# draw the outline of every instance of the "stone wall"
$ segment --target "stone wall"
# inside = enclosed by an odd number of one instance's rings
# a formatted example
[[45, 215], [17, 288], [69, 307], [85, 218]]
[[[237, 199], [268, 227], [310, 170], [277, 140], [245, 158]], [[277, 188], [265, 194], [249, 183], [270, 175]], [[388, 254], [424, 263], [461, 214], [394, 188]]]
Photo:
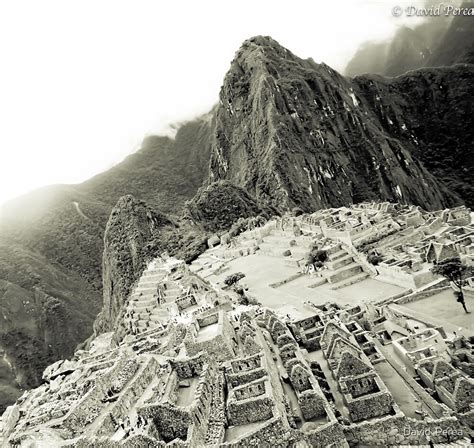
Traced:
[[326, 415], [326, 411], [325, 406], [327, 401], [322, 397], [313, 389], [310, 389], [297, 394], [298, 403], [304, 418], [307, 420], [317, 417], [324, 416]]
[[372, 421], [364, 422], [344, 427], [344, 432], [348, 442], [354, 445], [384, 446], [403, 445], [414, 445], [427, 444], [428, 440], [425, 436], [429, 436], [434, 443], [445, 443], [463, 438], [466, 434], [463, 435], [463, 431], [459, 422], [456, 418], [450, 417], [434, 420], [415, 420], [399, 414], [393, 416], [389, 416]]
[[441, 287], [428, 289], [418, 292], [407, 295], [400, 298], [393, 302], [399, 305], [409, 303], [423, 299], [434, 295], [451, 288], [448, 286], [443, 286]]
[[194, 356], [182, 359], [176, 358], [170, 360], [170, 364], [173, 370], [176, 370], [179, 379], [186, 379], [194, 377], [202, 373], [204, 364], [206, 359], [203, 353], [199, 353]]
[[253, 397], [248, 399], [236, 401], [228, 401], [227, 406], [227, 412], [229, 425], [240, 425], [268, 420], [273, 417], [273, 400], [267, 395], [260, 395], [262, 396]]
[[233, 387], [235, 387], [255, 380], [261, 378], [266, 375], [265, 369], [261, 367], [255, 369], [246, 371], [245, 372], [229, 373], [226, 374], [226, 378], [228, 382]]
[[381, 393], [372, 394], [353, 400], [347, 400], [346, 405], [349, 410], [351, 421], [356, 422], [370, 418], [386, 415], [393, 410], [393, 398], [390, 393], [379, 392]]
[[218, 313], [215, 312], [206, 316], [199, 316], [197, 319], [200, 329], [206, 326], [211, 325], [218, 322]]
[[218, 314], [218, 326], [216, 336], [211, 339], [199, 342], [195, 342], [194, 338], [188, 333], [185, 339], [185, 345], [188, 356], [194, 356], [201, 352], [207, 353], [209, 357], [218, 361], [225, 361], [234, 357], [235, 356], [233, 339], [236, 338], [235, 332], [233, 327], [224, 311], [220, 310]]
[[128, 413], [138, 397], [140, 397], [148, 385], [156, 374], [158, 366], [157, 361], [153, 358], [149, 358], [132, 383], [127, 386], [121, 393], [119, 398], [113, 405], [110, 411], [105, 415], [97, 429], [96, 434], [99, 435], [112, 435], [116, 430], [116, 424], [122, 417]]
[[184, 441], [187, 439], [188, 434], [188, 430], [192, 422], [191, 415], [186, 409], [173, 406], [172, 404], [166, 403], [146, 407], [141, 414], [148, 418], [152, 418], [155, 425], [163, 439], [167, 442], [169, 442], [176, 438], [179, 438]]
[[66, 416], [62, 423], [62, 426], [74, 434], [78, 431], [82, 430], [86, 425], [96, 419], [105, 405], [101, 400], [106, 396], [106, 392], [116, 376], [124, 367], [129, 361], [125, 358], [120, 358], [113, 367], [103, 374], [103, 376], [97, 379], [95, 384], [82, 398], [76, 405]]
[[244, 358], [233, 359], [230, 363], [233, 373], [236, 373], [244, 371], [252, 370], [256, 368], [261, 366], [261, 357], [258, 355], [249, 356]]
[[456, 378], [450, 377], [451, 378], [446, 377], [435, 381], [435, 389], [440, 399], [453, 410], [460, 411], [467, 411], [472, 403], [474, 394], [474, 381], [472, 380], [460, 377]]
[[232, 442], [226, 442], [221, 445], [223, 447], [231, 447], [235, 448], [239, 447], [285, 447], [289, 446], [287, 441], [290, 437], [291, 432], [288, 429], [283, 423], [281, 417], [276, 417], [270, 419], [261, 427], [247, 434]]
[[[407, 272], [396, 266], [390, 266], [380, 263], [376, 268], [378, 274], [377, 278], [384, 282], [396, 285], [403, 288], [416, 288], [424, 284], [429, 282], [430, 280], [428, 280], [424, 283], [422, 282], [417, 286], [414, 273]], [[431, 280], [435, 278], [433, 276], [431, 273]]]
[[304, 440], [310, 443], [311, 446], [316, 447], [348, 447], [348, 445], [343, 431], [343, 427], [339, 423], [335, 422], [331, 422], [314, 430], [310, 431], [304, 433]]

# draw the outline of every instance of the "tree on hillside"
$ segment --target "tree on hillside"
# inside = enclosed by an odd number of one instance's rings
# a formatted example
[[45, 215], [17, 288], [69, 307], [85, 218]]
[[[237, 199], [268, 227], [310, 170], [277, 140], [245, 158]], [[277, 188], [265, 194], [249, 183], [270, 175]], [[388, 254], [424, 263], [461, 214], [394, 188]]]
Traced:
[[237, 272], [239, 273], [235, 273], [228, 276], [226, 278], [224, 281], [225, 284], [230, 287], [235, 286], [241, 279], [245, 277], [245, 274], [241, 272]]
[[226, 277], [224, 281], [225, 284], [230, 287], [233, 287], [234, 291], [238, 294], [239, 298], [239, 303], [247, 305], [248, 303], [248, 298], [246, 297], [244, 288], [242, 286], [238, 285], [238, 283], [241, 279], [245, 277], [245, 274], [241, 272], [237, 272]]
[[319, 249], [316, 245], [311, 251], [309, 255], [308, 254], [307, 264], [313, 264], [317, 262], [324, 263], [328, 258], [327, 252], [325, 250]]
[[367, 261], [376, 267], [383, 259], [379, 254], [374, 251], [372, 251], [367, 257]]
[[444, 277], [450, 281], [451, 285], [455, 291], [455, 296], [457, 297], [457, 301], [462, 305], [466, 313], [470, 312], [466, 308], [464, 297], [463, 288], [468, 277], [472, 276], [473, 272], [472, 268], [462, 263], [462, 261], [457, 257], [446, 259], [438, 263], [431, 269], [433, 273]]

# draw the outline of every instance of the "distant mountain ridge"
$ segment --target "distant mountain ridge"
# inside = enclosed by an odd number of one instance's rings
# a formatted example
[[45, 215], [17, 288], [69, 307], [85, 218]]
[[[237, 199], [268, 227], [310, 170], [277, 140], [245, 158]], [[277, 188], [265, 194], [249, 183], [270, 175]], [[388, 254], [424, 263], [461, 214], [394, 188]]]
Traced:
[[[472, 24], [472, 16], [462, 15], [442, 15], [427, 17], [423, 22], [412, 27], [404, 26], [400, 27], [391, 39], [381, 42], [364, 42], [348, 63], [344, 71], [346, 75], [351, 77], [368, 73], [379, 74], [386, 76], [395, 76], [424, 67], [436, 67], [463, 63], [472, 64], [474, 60], [474, 28]], [[474, 2], [466, 1], [458, 6], [465, 9], [474, 8]], [[436, 4], [442, 8], [447, 4], [440, 3]]]
[[[68, 356], [91, 334], [93, 322], [107, 294], [112, 305], [116, 294], [126, 295], [147, 257], [165, 250], [189, 261], [205, 248], [208, 236], [225, 231], [240, 216], [280, 213], [298, 206], [306, 211], [377, 199], [413, 203], [428, 208], [441, 208], [465, 201], [472, 206], [472, 130], [473, 66], [467, 64], [435, 69], [423, 69], [390, 80], [373, 75], [347, 79], [327, 66], [298, 58], [271, 38], [259, 36], [246, 41], [238, 51], [222, 86], [219, 103], [209, 114], [180, 126], [174, 139], [154, 136], [145, 139], [142, 148], [119, 164], [81, 184], [48, 186], [10, 203], [2, 208], [0, 227], [0, 320], [0, 348], [11, 363], [0, 363], [0, 408], [19, 392], [18, 381], [24, 388], [38, 383], [43, 365]], [[123, 250], [137, 263], [130, 272], [112, 248], [112, 233], [124, 243]], [[162, 217], [161, 225], [148, 232], [148, 214]], [[108, 280], [124, 275], [128, 280], [117, 290]], [[136, 258], [128, 245], [146, 245]], [[114, 260], [103, 274], [103, 259]], [[117, 307], [109, 307], [116, 318]]]

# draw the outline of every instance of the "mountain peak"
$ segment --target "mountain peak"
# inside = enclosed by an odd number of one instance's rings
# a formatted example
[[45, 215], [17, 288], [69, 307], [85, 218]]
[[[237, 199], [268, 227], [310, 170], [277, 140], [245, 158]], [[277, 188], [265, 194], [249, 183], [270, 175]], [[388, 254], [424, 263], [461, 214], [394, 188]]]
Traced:
[[[379, 199], [429, 205], [434, 209], [458, 202], [459, 198], [452, 194], [429, 173], [416, 157], [421, 153], [418, 148], [420, 136], [406, 130], [410, 121], [405, 115], [417, 112], [406, 108], [405, 92], [387, 88], [385, 81], [373, 79], [351, 81], [326, 65], [298, 58], [270, 37], [256, 36], [244, 42], [231, 65], [220, 93], [220, 104], [217, 111], [214, 148], [212, 153], [210, 179], [214, 181], [224, 179], [244, 188], [260, 200], [282, 211], [297, 206], [308, 210], [342, 205], [356, 201]], [[385, 107], [379, 107], [380, 97], [384, 98]], [[417, 115], [412, 122], [419, 122]], [[420, 183], [414, 186], [414, 179]]]

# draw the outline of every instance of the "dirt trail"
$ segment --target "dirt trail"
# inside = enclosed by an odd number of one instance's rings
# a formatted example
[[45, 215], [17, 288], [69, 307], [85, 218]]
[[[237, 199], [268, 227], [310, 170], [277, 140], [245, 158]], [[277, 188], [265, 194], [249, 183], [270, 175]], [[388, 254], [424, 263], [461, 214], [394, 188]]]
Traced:
[[79, 203], [75, 201], [72, 202], [76, 209], [76, 210], [80, 216], [87, 220], [91, 221], [91, 219], [83, 213], [81, 209], [80, 208]]

